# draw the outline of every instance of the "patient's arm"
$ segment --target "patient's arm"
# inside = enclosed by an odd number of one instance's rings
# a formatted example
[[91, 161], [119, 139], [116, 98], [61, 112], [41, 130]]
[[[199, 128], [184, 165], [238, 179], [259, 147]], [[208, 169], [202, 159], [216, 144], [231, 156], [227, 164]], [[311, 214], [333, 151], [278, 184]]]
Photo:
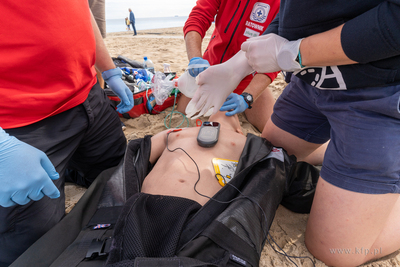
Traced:
[[151, 137], [151, 149], [150, 158], [149, 160], [151, 164], [154, 164], [158, 159], [161, 155], [164, 150], [165, 150], [166, 146], [166, 139], [168, 131], [171, 131], [169, 130], [165, 130]]

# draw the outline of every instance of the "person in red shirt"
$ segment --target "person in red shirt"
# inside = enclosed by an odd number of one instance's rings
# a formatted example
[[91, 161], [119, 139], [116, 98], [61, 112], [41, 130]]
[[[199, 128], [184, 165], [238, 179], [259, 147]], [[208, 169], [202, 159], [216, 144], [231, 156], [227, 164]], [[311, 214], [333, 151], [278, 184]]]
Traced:
[[[188, 67], [189, 73], [194, 77], [208, 67], [196, 67], [195, 65], [209, 66], [222, 63], [228, 60], [236, 54], [241, 49], [241, 44], [251, 37], [260, 36], [275, 17], [279, 10], [280, 0], [264, 0], [260, 1], [256, 0], [238, 1], [216, 0], [198, 0], [195, 7], [192, 10], [184, 27], [184, 33], [188, 58], [190, 61]], [[273, 73], [263, 73], [251, 74], [244, 78], [234, 92], [228, 97], [234, 105], [228, 105], [224, 111], [232, 109], [234, 110], [226, 113], [228, 116], [244, 111], [249, 122], [262, 131], [266, 122], [270, 117], [275, 100], [271, 92], [267, 87], [277, 77], [277, 72]], [[202, 41], [215, 17], [215, 28], [208, 46], [203, 55], [201, 50]], [[182, 96], [178, 104], [178, 110], [183, 112], [190, 99], [184, 96]]]
[[[119, 118], [106, 95], [97, 82], [95, 66], [101, 71], [104, 79], [110, 87], [121, 99], [121, 103], [116, 109], [123, 113], [128, 111], [134, 106], [132, 93], [123, 82], [121, 71], [115, 67], [102, 39], [98, 28], [89, 8], [88, 1], [73, 0], [67, 1], [29, 1], [21, 2], [3, 1], [0, 5], [0, 35], [2, 39], [0, 46], [0, 185], [0, 266], [8, 266], [33, 243], [56, 224], [65, 215], [65, 198], [64, 187], [65, 181], [72, 181], [87, 187], [104, 169], [118, 165], [125, 153], [126, 140], [121, 128]], [[26, 27], [20, 27], [20, 22], [25, 22]], [[67, 26], [59, 21], [68, 22]]]

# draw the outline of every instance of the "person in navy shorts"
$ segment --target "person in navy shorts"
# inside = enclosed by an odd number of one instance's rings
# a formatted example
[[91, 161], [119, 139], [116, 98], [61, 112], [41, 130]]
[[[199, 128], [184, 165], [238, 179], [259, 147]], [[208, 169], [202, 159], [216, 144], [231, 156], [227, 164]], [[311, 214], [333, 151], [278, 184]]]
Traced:
[[[273, 114], [261, 134], [275, 145], [285, 148], [289, 154], [294, 154], [300, 162], [330, 139], [323, 159], [323, 163], [305, 235], [306, 246], [314, 256], [330, 266], [357, 266], [371, 260], [383, 257], [400, 249], [400, 106], [400, 32], [398, 28], [400, 21], [400, 1], [365, 0], [356, 4], [352, 1], [304, 1], [282, 0], [279, 14], [262, 36], [251, 38], [241, 45], [241, 50], [231, 62], [243, 62], [239, 65], [226, 63], [208, 68], [198, 76], [199, 89], [189, 104], [204, 111], [214, 106], [214, 112], [219, 109], [219, 98], [227, 97], [234, 87], [224, 75], [234, 69], [236, 74], [244, 75], [252, 71], [265, 73], [281, 70], [291, 74], [291, 80], [275, 104]], [[337, 250], [347, 251], [345, 253], [332, 253]]]

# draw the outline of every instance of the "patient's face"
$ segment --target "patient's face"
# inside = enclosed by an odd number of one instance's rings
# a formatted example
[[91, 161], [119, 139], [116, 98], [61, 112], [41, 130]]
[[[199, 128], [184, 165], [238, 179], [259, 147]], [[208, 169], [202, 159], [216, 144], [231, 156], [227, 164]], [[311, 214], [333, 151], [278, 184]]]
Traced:
[[221, 126], [225, 127], [233, 131], [243, 134], [243, 133], [241, 129], [240, 123], [237, 115], [231, 116], [226, 116], [225, 113], [227, 112], [223, 112], [219, 111], [215, 114], [209, 117], [209, 121], [213, 121], [218, 122], [222, 125]]

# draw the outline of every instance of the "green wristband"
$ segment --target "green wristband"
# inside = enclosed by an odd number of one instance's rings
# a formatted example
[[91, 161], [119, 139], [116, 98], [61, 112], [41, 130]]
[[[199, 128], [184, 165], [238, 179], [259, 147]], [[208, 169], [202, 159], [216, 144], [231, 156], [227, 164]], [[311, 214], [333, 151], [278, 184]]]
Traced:
[[301, 69], [302, 68], [306, 67], [302, 65], [302, 61], [301, 57], [300, 48], [298, 54], [298, 55], [296, 59], [296, 60], [300, 65]]

